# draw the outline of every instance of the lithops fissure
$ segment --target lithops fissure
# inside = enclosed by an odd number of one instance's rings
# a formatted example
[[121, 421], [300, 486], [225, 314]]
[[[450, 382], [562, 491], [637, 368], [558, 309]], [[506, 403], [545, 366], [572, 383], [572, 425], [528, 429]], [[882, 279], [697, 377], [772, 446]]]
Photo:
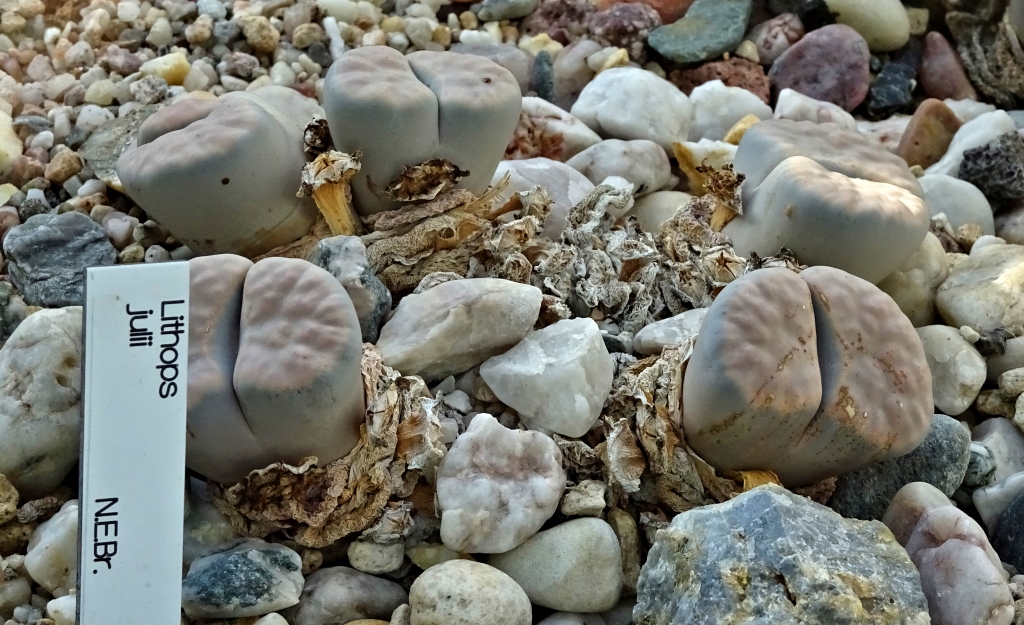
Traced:
[[310, 229], [318, 213], [311, 199], [295, 197], [304, 164], [303, 129], [312, 118], [324, 116], [316, 102], [289, 88], [268, 86], [253, 91], [226, 94], [214, 101], [185, 100], [163, 109], [144, 122], [135, 141], [118, 160], [117, 171], [127, 193], [150, 215], [170, 230], [174, 237], [199, 254], [233, 253], [251, 257], [298, 239]]
[[470, 174], [458, 185], [476, 193], [484, 192], [513, 134], [521, 108], [522, 97], [518, 83], [511, 72], [484, 57], [446, 52], [419, 51], [406, 56], [388, 46], [371, 46], [348, 51], [331, 66], [325, 81], [324, 102], [333, 140], [338, 149], [350, 153], [362, 151], [362, 168], [352, 182], [356, 208], [365, 215], [396, 208], [398, 204], [387, 199], [382, 193], [389, 183], [398, 178], [405, 166], [418, 165], [432, 158], [446, 158]]
[[922, 188], [902, 159], [869, 142], [863, 136], [833, 124], [816, 124], [808, 121], [770, 120], [753, 125], [742, 137], [734, 161], [735, 170], [746, 177], [742, 189], [744, 214], [730, 222], [724, 230], [742, 256], [754, 252], [763, 256], [777, 253], [782, 246], [793, 250], [803, 263], [836, 267], [876, 284], [914, 255], [928, 231], [930, 219]]
[[913, 451], [927, 433], [933, 411], [930, 373], [921, 344], [910, 322], [887, 295], [865, 280], [831, 267], [812, 267], [798, 275], [782, 268], [757, 270], [731, 283], [713, 303], [703, 323], [683, 384], [684, 433], [695, 450], [717, 468], [727, 470], [766, 469], [776, 472], [787, 486], [801, 486]]
[[300, 259], [268, 258], [255, 264], [234, 255], [221, 255], [191, 260], [190, 358], [187, 466], [222, 483], [234, 483], [251, 471], [279, 461], [296, 463], [306, 456], [316, 456], [322, 465], [343, 456], [356, 445], [365, 413], [360, 370], [361, 334], [356, 312], [343, 287], [329, 272]]

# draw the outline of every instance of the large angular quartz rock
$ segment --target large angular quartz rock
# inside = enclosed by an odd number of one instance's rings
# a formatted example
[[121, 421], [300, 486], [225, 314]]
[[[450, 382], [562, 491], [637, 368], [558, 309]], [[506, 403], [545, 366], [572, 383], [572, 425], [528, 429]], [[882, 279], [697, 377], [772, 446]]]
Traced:
[[931, 379], [923, 349], [913, 327], [893, 301], [869, 282], [837, 269], [818, 266], [796, 274], [785, 269], [762, 269], [746, 275], [728, 285], [710, 307], [700, 330], [683, 384], [683, 424], [689, 444], [705, 459], [718, 468], [727, 470], [768, 469], [777, 473], [786, 485], [801, 486], [908, 453], [926, 437], [933, 412]]
[[534, 325], [540, 312], [541, 292], [535, 287], [495, 278], [476, 278], [445, 282], [418, 294], [405, 296], [396, 308], [392, 317], [382, 328], [377, 345], [385, 364], [407, 375], [418, 375], [428, 382], [441, 380], [450, 375], [461, 373], [508, 349], [520, 341]]
[[987, 246], [956, 265], [951, 271], [949, 277], [937, 290], [936, 303], [940, 314], [949, 325], [956, 327], [967, 325], [980, 332], [1024, 324], [1024, 298], [1020, 297], [1024, 284], [1024, 246], [1007, 244]]
[[904, 551], [882, 523], [846, 520], [827, 508], [772, 484], [743, 494], [729, 502], [690, 510], [675, 517], [668, 528], [660, 531], [641, 573], [634, 619], [636, 625], [750, 623], [823, 623], [928, 625], [928, 609], [918, 573]]
[[436, 485], [437, 501], [441, 514], [441, 538], [446, 547], [458, 552], [501, 553], [516, 547], [534, 535], [556, 510], [566, 482], [566, 475], [561, 465], [561, 453], [552, 439], [542, 433], [508, 430], [489, 414], [481, 413], [474, 417], [465, 433], [458, 437], [438, 468]]
[[596, 323], [588, 318], [563, 320], [526, 336], [522, 341], [506, 353], [493, 357], [480, 366], [480, 375], [500, 400], [514, 409], [530, 428], [572, 437], [581, 437], [595, 424], [612, 386], [613, 364]]

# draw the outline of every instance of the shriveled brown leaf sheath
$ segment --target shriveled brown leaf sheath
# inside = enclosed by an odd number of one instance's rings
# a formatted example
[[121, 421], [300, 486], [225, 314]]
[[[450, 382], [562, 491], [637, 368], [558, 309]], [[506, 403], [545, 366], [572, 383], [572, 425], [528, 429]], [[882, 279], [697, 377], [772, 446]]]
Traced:
[[[362, 373], [367, 409], [359, 443], [348, 455], [323, 467], [316, 466], [316, 458], [307, 458], [297, 466], [279, 463], [251, 473], [240, 483], [225, 489], [211, 483], [215, 504], [230, 520], [235, 530], [245, 536], [264, 537], [275, 531], [284, 530], [298, 543], [306, 547], [319, 548], [332, 544], [344, 536], [367, 529], [380, 519], [409, 459], [402, 463], [404, 467], [393, 467], [399, 438], [399, 426], [402, 421], [430, 420], [421, 414], [424, 398], [429, 398], [425, 385], [419, 377], [403, 377], [382, 363], [380, 354], [373, 345], [365, 344], [363, 350]], [[429, 427], [425, 436], [432, 451], [438, 454], [439, 426], [437, 438], [431, 437]], [[410, 449], [420, 450], [422, 446], [412, 442]], [[424, 430], [418, 426], [410, 424], [407, 428]]]

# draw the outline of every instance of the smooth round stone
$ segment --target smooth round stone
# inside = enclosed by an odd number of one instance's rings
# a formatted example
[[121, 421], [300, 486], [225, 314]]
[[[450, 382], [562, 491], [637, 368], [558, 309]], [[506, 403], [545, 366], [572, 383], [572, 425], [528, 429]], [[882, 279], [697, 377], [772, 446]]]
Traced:
[[649, 139], [670, 151], [674, 142], [685, 141], [689, 134], [693, 112], [693, 107], [687, 96], [671, 83], [645, 70], [634, 67], [622, 67], [606, 70], [597, 75], [583, 90], [570, 112], [603, 137], [628, 140], [635, 139]]
[[671, 169], [669, 160], [664, 150], [657, 144], [648, 140], [623, 141], [616, 139], [608, 139], [589, 147], [568, 160], [566, 164], [583, 174], [596, 186], [610, 176], [619, 176], [634, 185], [634, 197], [642, 197], [665, 187], [671, 179]]
[[902, 487], [891, 500], [881, 520], [888, 527], [899, 544], [906, 545], [921, 517], [930, 510], [946, 506], [954, 506], [951, 500], [933, 485], [922, 482], [913, 482]]
[[539, 622], [538, 625], [607, 625], [605, 620], [600, 614], [585, 614], [565, 612], [556, 612]]
[[367, 541], [355, 540], [349, 546], [347, 552], [349, 562], [353, 568], [366, 573], [375, 574], [387, 573], [398, 570], [404, 561], [405, 547], [401, 541], [385, 545]]
[[704, 138], [717, 141], [724, 139], [729, 130], [740, 120], [750, 114], [762, 120], [772, 118], [772, 109], [757, 96], [749, 91], [739, 87], [728, 87], [720, 80], [713, 80], [696, 87], [690, 94], [690, 100], [694, 107], [694, 122], [691, 127], [689, 137], [692, 142]]
[[994, 235], [995, 231], [992, 209], [984, 194], [972, 184], [954, 177], [940, 174], [924, 175], [918, 179], [924, 192], [924, 198], [932, 216], [942, 213], [946, 215], [951, 227], [955, 230], [966, 224], [974, 224], [980, 227], [983, 234]]
[[948, 98], [942, 101], [953, 110], [962, 123], [970, 122], [984, 114], [993, 112], [997, 110], [995, 105], [970, 99], [959, 100]]
[[698, 308], [681, 313], [670, 318], [652, 323], [641, 329], [635, 336], [633, 340], [633, 347], [639, 353], [647, 355], [660, 355], [664, 348], [671, 345], [677, 345], [697, 336], [708, 310], [707, 308]]
[[566, 522], [539, 533], [525, 543], [509, 552], [490, 556], [488, 563], [506, 573], [520, 585], [534, 604], [567, 612], [600, 612], [612, 608], [619, 599], [623, 581], [621, 558], [618, 540], [610, 525], [599, 518], [581, 518]]
[[1005, 211], [995, 217], [995, 225], [997, 235], [1005, 240], [1009, 243], [1020, 245], [1024, 245], [1024, 204]]
[[925, 37], [925, 45], [918, 78], [925, 93], [931, 98], [962, 100], [966, 99], [977, 100], [979, 96], [967, 76], [959, 55], [946, 39], [943, 34], [937, 31], [930, 31]]
[[662, 223], [671, 218], [693, 197], [689, 194], [677, 191], [659, 191], [637, 199], [633, 207], [626, 216], [635, 216], [643, 229], [651, 233], [657, 234]]
[[957, 329], [942, 325], [932, 325], [917, 329], [932, 376], [932, 388], [936, 408], [949, 415], [955, 416], [961, 414], [974, 402], [985, 381], [987, 371], [985, 360], [970, 343], [965, 340]]
[[946, 506], [926, 512], [921, 518], [906, 545], [907, 552], [921, 573], [921, 584], [926, 596], [933, 623], [973, 623], [991, 625], [1010, 625], [1014, 615], [1014, 605], [1000, 560], [981, 527], [961, 510]]
[[838, 24], [823, 27], [809, 33], [793, 45], [776, 60], [768, 74], [774, 91], [790, 88], [816, 99], [833, 103], [850, 112], [859, 105], [867, 95], [869, 87], [869, 62], [870, 54], [867, 41], [851, 27]]
[[1004, 372], [1019, 368], [1024, 366], [1024, 337], [1009, 338], [1005, 343], [1005, 350], [1003, 354], [992, 354], [987, 356], [987, 362], [988, 374], [987, 379], [989, 383], [995, 384]]
[[929, 433], [915, 450], [903, 456], [878, 463], [838, 477], [835, 491], [827, 504], [844, 517], [868, 520], [881, 520], [892, 499], [905, 485], [916, 482], [925, 482], [934, 486], [947, 496], [951, 496], [962, 483], [970, 456], [970, 430], [956, 419], [937, 413], [933, 418]]
[[411, 625], [529, 625], [532, 621], [532, 606], [526, 593], [510, 576], [495, 568], [482, 563], [464, 560], [452, 560], [432, 567], [419, 576], [410, 588], [409, 603], [411, 610]]
[[696, 0], [681, 19], [653, 31], [648, 38], [649, 45], [664, 57], [679, 63], [693, 63], [713, 59], [733, 50], [742, 41], [752, 9], [752, 0]]
[[982, 332], [1024, 324], [1024, 301], [1019, 297], [1024, 285], [1024, 246], [1007, 244], [988, 246], [954, 266], [945, 282], [937, 289], [936, 302], [940, 314], [947, 323], [954, 327], [969, 326], [977, 331]]
[[298, 605], [282, 612], [290, 625], [332, 625], [370, 618], [389, 619], [395, 609], [408, 602], [408, 596], [401, 586], [392, 581], [363, 573], [347, 567], [330, 567], [320, 569], [307, 576]]
[[530, 191], [534, 186], [540, 185], [547, 191], [552, 202], [551, 211], [545, 222], [542, 235], [556, 241], [563, 231], [569, 210], [594, 189], [594, 184], [588, 178], [572, 167], [548, 158], [539, 157], [528, 159], [500, 161], [491, 184], [495, 184], [503, 178], [506, 173], [510, 174], [509, 184], [495, 201], [500, 203], [510, 198], [513, 193]]
[[919, 105], [901, 137], [895, 153], [906, 160], [909, 166], [917, 165], [926, 168], [939, 161], [948, 149], [956, 132], [962, 124], [952, 109], [939, 100], [927, 99]]
[[[558, 144], [557, 155], [547, 154], [542, 149], [540, 155], [560, 161], [568, 160], [585, 150], [601, 142], [600, 136], [567, 111], [541, 98], [535, 97], [523, 97], [522, 114], [526, 116], [535, 129], [539, 129], [543, 136], [541, 140]], [[547, 187], [549, 195], [557, 194], [561, 189]], [[517, 140], [514, 136], [513, 143]]]
[[567, 110], [572, 108], [580, 94], [595, 76], [595, 72], [587, 63], [587, 58], [602, 49], [601, 45], [589, 39], [580, 39], [564, 48], [555, 59], [552, 66], [554, 81], [554, 88], [555, 104], [562, 108]]
[[877, 286], [894, 300], [915, 327], [927, 326], [934, 323], [937, 315], [935, 301], [937, 289], [949, 275], [949, 260], [941, 243], [935, 235], [928, 232], [919, 249], [898, 269], [882, 280]]
[[902, 47], [909, 39], [910, 24], [906, 11], [899, 0], [825, 0], [829, 9], [836, 17], [837, 22], [851, 27], [863, 37], [872, 52], [890, 52]]

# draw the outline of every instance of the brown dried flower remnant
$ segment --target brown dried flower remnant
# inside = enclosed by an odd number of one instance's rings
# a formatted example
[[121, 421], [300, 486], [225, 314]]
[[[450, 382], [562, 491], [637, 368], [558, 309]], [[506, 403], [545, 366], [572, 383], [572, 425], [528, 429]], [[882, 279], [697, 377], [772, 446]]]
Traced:
[[[397, 486], [412, 481], [403, 476], [410, 463], [395, 463], [401, 422], [422, 417], [423, 400], [430, 398], [425, 383], [419, 377], [403, 377], [382, 363], [380, 353], [368, 343], [363, 350], [362, 370], [367, 409], [360, 442], [347, 456], [319, 468], [315, 458], [307, 458], [297, 466], [279, 463], [251, 473], [241, 482], [226, 489], [211, 483], [210, 488], [217, 508], [228, 517], [235, 531], [242, 535], [261, 538], [282, 529], [301, 545], [314, 548], [324, 547], [347, 535], [368, 529], [381, 519]], [[427, 443], [436, 450], [438, 439], [430, 439]]]
[[318, 208], [335, 236], [342, 235], [350, 236], [360, 234], [362, 230], [361, 223], [353, 207], [350, 180], [361, 168], [360, 159], [361, 155], [357, 152], [354, 156], [332, 150], [321, 154], [305, 166], [302, 173], [301, 184], [297, 197], [312, 196]]
[[505, 160], [516, 160], [543, 157], [558, 161], [565, 161], [565, 145], [564, 138], [561, 134], [549, 132], [543, 118], [538, 119], [524, 111], [520, 113], [519, 121], [505, 153]]
[[418, 165], [408, 165], [404, 167], [402, 173], [398, 179], [389, 183], [382, 193], [389, 199], [401, 202], [413, 202], [419, 200], [432, 200], [442, 193], [453, 189], [458, 182], [471, 173], [461, 169], [453, 163], [445, 159], [435, 158]]
[[334, 145], [326, 119], [320, 118], [314, 118], [305, 128], [303, 136], [304, 150], [307, 157], [312, 159], [324, 153], [334, 149]]

